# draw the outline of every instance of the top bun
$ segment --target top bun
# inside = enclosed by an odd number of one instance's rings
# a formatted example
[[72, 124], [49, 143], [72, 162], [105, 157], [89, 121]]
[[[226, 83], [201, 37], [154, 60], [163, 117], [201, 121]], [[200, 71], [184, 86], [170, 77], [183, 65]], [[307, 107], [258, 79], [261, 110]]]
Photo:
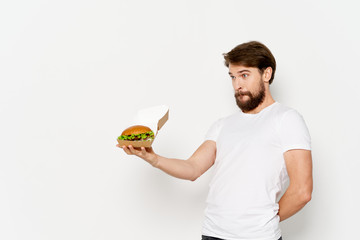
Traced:
[[124, 130], [121, 135], [125, 135], [140, 134], [152, 131], [150, 128], [142, 125], [135, 125], [133, 126], [132, 126]]

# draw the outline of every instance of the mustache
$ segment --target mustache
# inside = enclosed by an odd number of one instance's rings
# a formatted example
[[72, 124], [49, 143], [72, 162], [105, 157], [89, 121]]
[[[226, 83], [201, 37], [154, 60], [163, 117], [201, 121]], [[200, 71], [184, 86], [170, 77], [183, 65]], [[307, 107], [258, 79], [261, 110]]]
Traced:
[[246, 91], [240, 92], [242, 91], [236, 91], [235, 93], [235, 97], [244, 96], [248, 95], [246, 96], [252, 96], [252, 95], [250, 91]]

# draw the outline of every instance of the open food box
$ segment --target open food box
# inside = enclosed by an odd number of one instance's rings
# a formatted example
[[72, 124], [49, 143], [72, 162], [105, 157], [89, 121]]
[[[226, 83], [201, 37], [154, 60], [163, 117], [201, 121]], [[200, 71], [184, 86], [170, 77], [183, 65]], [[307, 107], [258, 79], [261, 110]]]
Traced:
[[133, 141], [129, 140], [121, 140], [120, 137], [117, 140], [120, 146], [126, 146], [131, 145], [134, 147], [151, 147], [152, 144], [156, 137], [158, 133], [158, 132], [166, 122], [168, 120], [169, 114], [169, 107], [165, 105], [160, 105], [162, 106], [158, 106], [142, 109], [138, 111], [131, 125], [142, 125], [148, 127], [152, 130], [154, 134], [154, 138], [153, 139], [145, 140], [137, 140]]

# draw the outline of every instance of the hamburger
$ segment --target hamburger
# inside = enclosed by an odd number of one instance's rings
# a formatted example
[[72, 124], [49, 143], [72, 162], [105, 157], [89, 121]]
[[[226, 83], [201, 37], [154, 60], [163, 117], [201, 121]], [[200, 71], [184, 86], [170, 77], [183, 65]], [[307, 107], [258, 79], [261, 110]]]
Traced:
[[126, 129], [122, 132], [121, 136], [118, 137], [118, 140], [133, 141], [149, 141], [154, 140], [154, 134], [152, 130], [148, 127], [141, 125], [135, 125]]

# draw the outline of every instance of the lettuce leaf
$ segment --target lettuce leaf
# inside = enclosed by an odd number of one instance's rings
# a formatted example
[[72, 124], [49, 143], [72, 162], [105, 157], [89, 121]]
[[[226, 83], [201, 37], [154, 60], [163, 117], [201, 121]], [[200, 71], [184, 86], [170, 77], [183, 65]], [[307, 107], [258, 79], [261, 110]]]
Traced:
[[118, 139], [121, 140], [138, 141], [153, 139], [154, 139], [154, 133], [151, 131], [148, 132], [140, 134], [124, 135], [119, 136]]

